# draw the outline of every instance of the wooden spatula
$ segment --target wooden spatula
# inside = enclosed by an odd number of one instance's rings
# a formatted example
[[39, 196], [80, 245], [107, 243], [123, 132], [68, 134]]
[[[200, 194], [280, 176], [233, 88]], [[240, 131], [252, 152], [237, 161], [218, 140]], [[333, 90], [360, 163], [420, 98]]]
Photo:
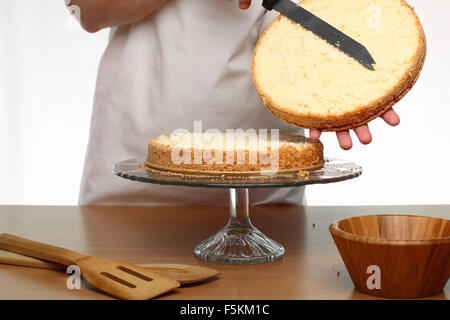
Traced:
[[39, 268], [59, 270], [64, 270], [68, 267], [57, 263], [49, 262], [30, 257], [3, 250], [0, 250], [0, 263], [3, 264]]
[[138, 266], [142, 267], [151, 271], [168, 277], [178, 281], [181, 285], [188, 284], [192, 284], [198, 282], [204, 281], [216, 277], [221, 273], [218, 270], [210, 268], [192, 265], [178, 264], [138, 264]]
[[136, 300], [141, 300], [150, 299], [172, 290], [180, 285], [177, 281], [150, 271], [144, 268], [114, 260], [94, 257], [85, 255], [66, 249], [29, 240], [8, 234], [0, 234], [0, 248], [12, 252], [61, 264], [67, 266], [76, 264], [80, 269], [82, 277], [90, 284], [98, 289], [115, 297], [123, 299]]
[[[215, 270], [215, 269], [192, 265], [178, 264], [137, 264], [137, 265], [155, 273], [163, 275], [173, 279], [184, 285], [204, 281], [219, 275], [219, 271]], [[38, 259], [26, 256], [11, 252], [0, 250], [0, 264], [4, 264], [29, 267], [60, 270], [66, 270], [67, 266]]]

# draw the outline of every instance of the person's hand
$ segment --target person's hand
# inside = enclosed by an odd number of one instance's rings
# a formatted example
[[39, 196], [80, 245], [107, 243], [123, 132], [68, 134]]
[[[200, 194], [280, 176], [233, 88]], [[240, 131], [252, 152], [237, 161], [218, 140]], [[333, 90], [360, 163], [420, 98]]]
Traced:
[[[345, 130], [343, 131], [336, 132], [336, 134], [339, 144], [342, 149], [347, 150], [351, 149], [353, 145], [349, 130]], [[372, 137], [371, 133], [367, 124], [356, 128], [354, 130], [359, 140], [363, 144], [368, 144], [372, 141]], [[397, 113], [392, 109], [391, 109], [384, 113], [381, 117], [385, 122], [391, 126], [396, 126], [400, 123], [400, 119]], [[321, 130], [315, 129], [311, 129], [309, 132], [310, 138], [314, 140], [319, 140], [321, 134]]]
[[[239, 2], [239, 8], [243, 10], [245, 10], [249, 8], [251, 4], [251, 0], [238, 0]], [[231, 1], [233, 0], [229, 0], [227, 1]]]

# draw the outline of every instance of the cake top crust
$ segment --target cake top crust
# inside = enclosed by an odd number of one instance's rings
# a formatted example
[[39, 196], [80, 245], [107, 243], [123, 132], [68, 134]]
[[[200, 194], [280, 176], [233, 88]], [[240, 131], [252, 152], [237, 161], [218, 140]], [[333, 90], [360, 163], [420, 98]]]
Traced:
[[271, 149], [289, 146], [297, 148], [302, 148], [308, 145], [320, 143], [300, 135], [284, 134], [260, 134], [253, 132], [235, 132], [231, 133], [217, 132], [207, 132], [203, 133], [175, 133], [168, 135], [162, 135], [150, 141], [149, 145], [156, 144], [172, 148], [176, 147], [187, 148], [196, 148], [206, 150], [215, 150], [219, 149], [228, 150], [266, 150], [269, 146]]

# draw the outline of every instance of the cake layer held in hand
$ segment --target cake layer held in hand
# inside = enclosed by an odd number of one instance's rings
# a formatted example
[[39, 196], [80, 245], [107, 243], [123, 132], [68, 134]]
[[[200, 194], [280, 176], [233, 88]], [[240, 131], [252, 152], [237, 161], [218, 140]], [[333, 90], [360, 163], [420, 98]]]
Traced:
[[148, 145], [148, 153], [145, 165], [147, 169], [155, 169], [176, 172], [218, 173], [216, 174], [268, 171], [282, 171], [311, 170], [321, 168], [324, 163], [322, 143], [313, 141], [300, 135], [289, 135], [281, 134], [267, 135], [254, 133], [234, 132], [232, 133], [177, 133], [167, 136], [163, 135], [150, 141]]
[[424, 63], [426, 48], [425, 37], [420, 23], [413, 9], [404, 0], [303, 0], [300, 5], [362, 44], [366, 47], [376, 62], [375, 71], [371, 71], [349, 56], [293, 21], [282, 15], [273, 21], [259, 40], [254, 52], [252, 69], [255, 85], [266, 107], [278, 117], [294, 125], [328, 131], [338, 131], [357, 127], [381, 115], [389, 109], [407, 93], [416, 81]]

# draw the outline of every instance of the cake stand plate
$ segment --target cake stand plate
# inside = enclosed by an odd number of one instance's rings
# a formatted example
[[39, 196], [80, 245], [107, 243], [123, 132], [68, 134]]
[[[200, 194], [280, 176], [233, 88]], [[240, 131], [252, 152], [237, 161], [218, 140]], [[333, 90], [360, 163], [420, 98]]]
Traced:
[[276, 188], [301, 186], [311, 184], [322, 184], [342, 181], [358, 177], [362, 172], [362, 168], [354, 163], [336, 159], [326, 159], [324, 167], [318, 170], [310, 171], [301, 171], [293, 173], [283, 173], [272, 175], [237, 176], [233, 175], [214, 176], [176, 173], [153, 169], [147, 170], [142, 159], [130, 159], [119, 162], [114, 166], [113, 173], [126, 179], [143, 182], [157, 184], [195, 187], [218, 188], [228, 188], [230, 196], [230, 218], [228, 224], [211, 237], [199, 243], [194, 250], [195, 256], [203, 260], [217, 263], [240, 264], [251, 264], [271, 262], [279, 259], [283, 256], [285, 251], [282, 245], [266, 236], [252, 225], [249, 216], [249, 203], [248, 188]]

